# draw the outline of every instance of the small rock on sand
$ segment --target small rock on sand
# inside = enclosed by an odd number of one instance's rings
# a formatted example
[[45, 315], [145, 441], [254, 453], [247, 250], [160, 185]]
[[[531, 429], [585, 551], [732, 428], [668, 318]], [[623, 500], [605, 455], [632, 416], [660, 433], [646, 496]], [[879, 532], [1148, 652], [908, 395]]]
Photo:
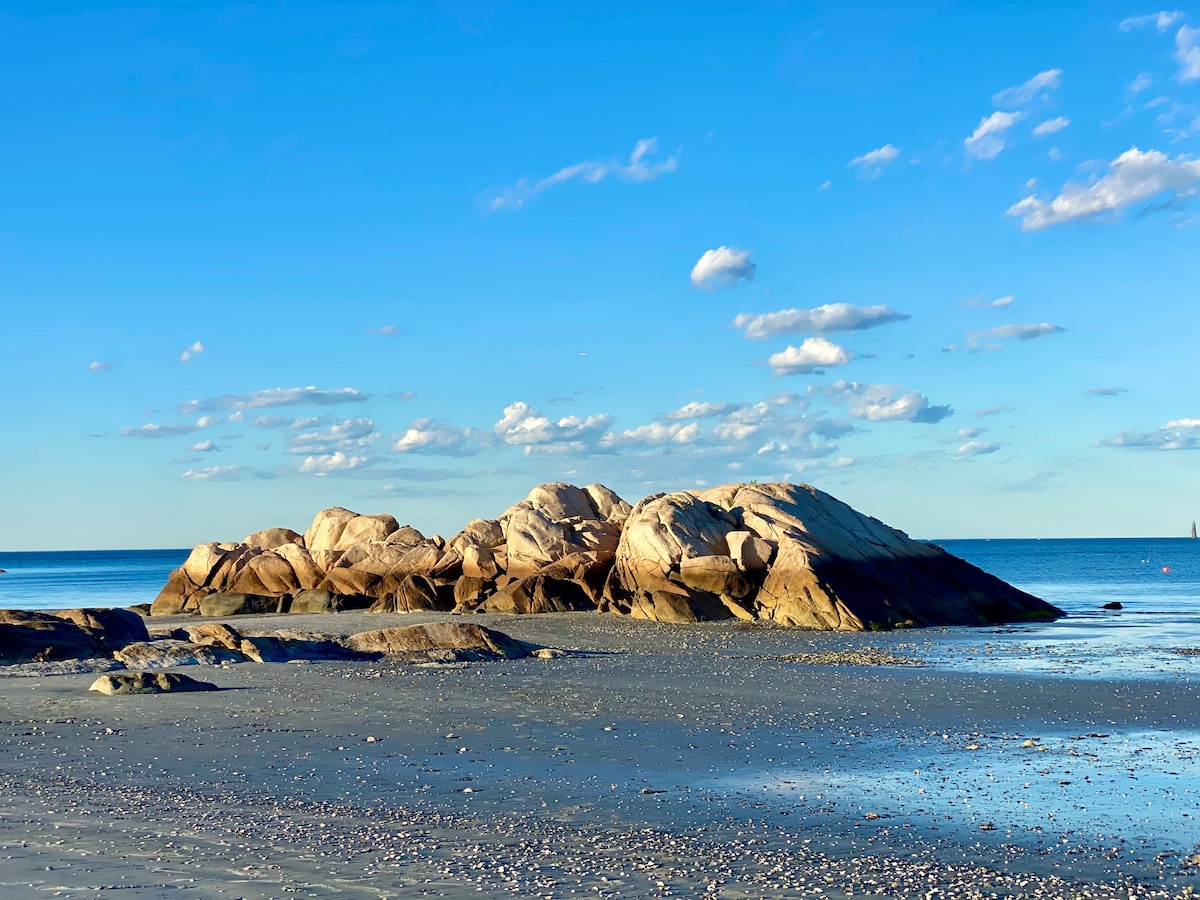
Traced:
[[88, 690], [110, 695], [153, 694], [171, 692], [200, 691], [213, 691], [218, 690], [217, 686], [206, 682], [202, 682], [181, 674], [164, 672], [122, 672], [102, 675], [93, 682]]

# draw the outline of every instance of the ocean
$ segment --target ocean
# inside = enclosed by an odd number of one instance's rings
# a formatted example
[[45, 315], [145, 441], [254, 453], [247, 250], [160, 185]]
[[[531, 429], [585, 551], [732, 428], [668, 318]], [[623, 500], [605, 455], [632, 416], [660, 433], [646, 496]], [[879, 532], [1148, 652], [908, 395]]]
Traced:
[[[1184, 538], [1150, 539], [1016, 539], [939, 541], [948, 551], [1065, 610], [1069, 616], [1056, 622], [1006, 627], [991, 644], [979, 642], [986, 629], [950, 629], [921, 650], [926, 662], [940, 667], [985, 669], [1003, 658], [1005, 669], [1085, 676], [1200, 676], [1200, 656], [1186, 652], [1200, 645], [1200, 541]], [[182, 564], [189, 551], [181, 550], [77, 551], [0, 553], [0, 608], [42, 609], [125, 606], [152, 601], [171, 570]], [[1120, 602], [1121, 611], [1101, 610], [1102, 604]]]
[[86, 551], [0, 552], [0, 609], [55, 609], [85, 607], [123, 607], [152, 602], [173, 569], [182, 565], [190, 550], [101, 550]]

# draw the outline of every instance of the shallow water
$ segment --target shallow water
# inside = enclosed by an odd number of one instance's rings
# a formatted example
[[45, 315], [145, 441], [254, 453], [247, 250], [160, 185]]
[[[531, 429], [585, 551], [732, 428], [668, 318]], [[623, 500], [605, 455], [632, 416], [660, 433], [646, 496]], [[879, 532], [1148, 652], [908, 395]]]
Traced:
[[[954, 629], [925, 658], [938, 667], [1092, 677], [1150, 678], [1200, 678], [1200, 655], [1184, 655], [1200, 646], [1200, 540], [1182, 539], [1138, 539], [966, 540], [941, 542], [946, 549], [1010, 583], [1063, 609], [1068, 615], [1057, 622], [990, 630]], [[1114, 611], [1099, 608], [1108, 602], [1120, 602], [1122, 609]]]
[[1066, 733], [937, 733], [850, 741], [834, 763], [819, 769], [804, 766], [744, 772], [714, 781], [716, 787], [739, 793], [754, 792], [777, 809], [854, 819], [873, 829], [915, 828], [918, 832], [951, 831], [983, 841], [1003, 841], [1067, 852], [1074, 845], [1120, 852], [1190, 855], [1200, 843], [1200, 735], [1193, 732], [1139, 731], [1120, 733], [1102, 731]]

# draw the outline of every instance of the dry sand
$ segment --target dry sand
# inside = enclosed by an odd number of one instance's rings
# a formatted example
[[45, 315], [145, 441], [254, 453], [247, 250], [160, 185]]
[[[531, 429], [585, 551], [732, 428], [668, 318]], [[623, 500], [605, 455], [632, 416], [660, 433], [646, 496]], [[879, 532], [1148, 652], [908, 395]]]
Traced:
[[[911, 897], [1173, 897], [1200, 886], [1194, 855], [1200, 851], [1200, 705], [1194, 680], [1120, 681], [954, 671], [895, 663], [935, 656], [948, 632], [824, 635], [728, 623], [670, 626], [591, 614], [471, 618], [537, 644], [579, 651], [564, 658], [434, 666], [330, 662], [181, 669], [223, 688], [215, 693], [112, 697], [87, 692], [94, 674], [3, 678], [0, 689], [0, 897], [324, 897], [841, 897], [868, 894]], [[242, 617], [230, 624], [249, 632], [286, 627], [345, 633], [436, 619], [437, 615]]]

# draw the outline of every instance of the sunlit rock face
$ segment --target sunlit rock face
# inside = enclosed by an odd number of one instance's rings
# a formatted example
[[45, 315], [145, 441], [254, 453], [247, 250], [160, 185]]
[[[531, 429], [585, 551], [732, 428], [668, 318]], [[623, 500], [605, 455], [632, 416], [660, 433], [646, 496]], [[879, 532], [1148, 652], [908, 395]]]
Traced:
[[475, 519], [450, 540], [428, 536], [386, 514], [364, 515], [339, 507], [321, 510], [303, 535], [286, 528], [267, 528], [238, 543], [200, 544], [171, 576], [151, 608], [151, 615], [332, 611], [369, 608], [377, 612], [443, 611], [523, 614], [596, 610], [659, 621], [688, 622], [733, 618], [820, 630], [859, 630], [930, 625], [973, 625], [1059, 616], [1062, 612], [932, 545], [919, 542], [811, 486], [791, 483], [743, 484], [651, 495], [631, 506], [603, 484], [580, 487], [558, 482], [540, 485], [495, 519]]

